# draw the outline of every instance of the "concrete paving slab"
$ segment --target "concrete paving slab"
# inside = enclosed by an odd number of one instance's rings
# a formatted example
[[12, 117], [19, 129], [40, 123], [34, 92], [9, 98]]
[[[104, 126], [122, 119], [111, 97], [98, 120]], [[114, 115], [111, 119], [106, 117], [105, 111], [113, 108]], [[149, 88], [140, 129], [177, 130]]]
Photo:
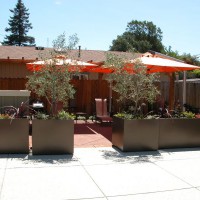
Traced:
[[200, 148], [180, 148], [178, 149], [167, 149], [159, 150], [159, 152], [161, 156], [162, 159], [160, 160], [170, 160], [187, 159], [200, 158]]
[[75, 149], [74, 154], [79, 160], [83, 165], [90, 165], [105, 164], [109, 164], [114, 162], [118, 162], [116, 161], [119, 160], [120, 156], [120, 153], [119, 153], [112, 148], [108, 147], [109, 148], [104, 147], [102, 148], [92, 148], [94, 149], [88, 148], [79, 148]]
[[8, 155], [6, 154], [0, 154], [0, 169], [4, 169], [6, 166]]
[[181, 190], [167, 191], [162, 192], [150, 193], [143, 194], [133, 195], [122, 196], [108, 197], [108, 200], [199, 200], [200, 198], [200, 191], [199, 191], [196, 189], [185, 189]]
[[[107, 200], [107, 198], [93, 198], [91, 199], [82, 199], [85, 200]], [[81, 199], [76, 199], [79, 200], [83, 200]]]
[[136, 163], [132, 164], [128, 163], [120, 164], [107, 165], [85, 166], [86, 169], [98, 186], [99, 186], [106, 196], [111, 196], [131, 194], [153, 192], [179, 189], [190, 188], [191, 186], [182, 181], [163, 170], [159, 167], [152, 163], [148, 163], [144, 162], [145, 163]]
[[[6, 169], [0, 169], [0, 194], [1, 194], [1, 189], [3, 185], [3, 181], [4, 181], [4, 174], [5, 174], [5, 171]], [[0, 196], [0, 197], [2, 197]], [[0, 199], [1, 199], [1, 198]]]
[[89, 149], [91, 148], [79, 149], [80, 148], [75, 149], [74, 155], [76, 156], [83, 165], [88, 165], [107, 164], [115, 164], [128, 163], [132, 164], [142, 162], [150, 162], [157, 161], [161, 159], [162, 161], [161, 154], [158, 154], [160, 153], [156, 151], [142, 152], [122, 152], [116, 149], [117, 148], [107, 147], [102, 147], [104, 148], [99, 148]]
[[57, 155], [59, 156], [49, 155], [36, 156], [28, 155], [0, 155], [0, 200], [49, 199], [64, 200], [69, 199], [78, 200], [82, 199], [104, 200], [106, 199], [111, 200], [117, 199], [124, 200], [141, 200], [176, 200], [195, 200], [200, 199], [199, 195], [200, 191], [200, 176], [199, 172], [200, 166], [200, 149], [196, 148], [190, 149], [173, 149], [157, 151], [141, 152], [129, 152], [125, 153], [111, 147], [97, 148], [75, 148], [74, 156], [66, 155]]
[[16, 155], [13, 154], [9, 156], [7, 163], [7, 168], [15, 168], [34, 167], [54, 167], [73, 166], [80, 165], [80, 163], [77, 158], [73, 155], [33, 155], [35, 156], [31, 155], [16, 154]]
[[199, 174], [200, 166], [200, 158], [195, 158], [193, 159], [176, 160], [166, 161], [159, 161], [155, 163], [157, 165], [164, 169], [168, 172], [179, 178], [183, 180], [192, 186], [196, 187], [200, 187], [200, 172]]
[[7, 169], [5, 178], [1, 194], [1, 200], [37, 200], [42, 200], [46, 199], [50, 200], [61, 199], [74, 199], [95, 198], [104, 197], [99, 189], [81, 166], [72, 166], [70, 167], [56, 167], [48, 168], [50, 167], [40, 168], [23, 168]]

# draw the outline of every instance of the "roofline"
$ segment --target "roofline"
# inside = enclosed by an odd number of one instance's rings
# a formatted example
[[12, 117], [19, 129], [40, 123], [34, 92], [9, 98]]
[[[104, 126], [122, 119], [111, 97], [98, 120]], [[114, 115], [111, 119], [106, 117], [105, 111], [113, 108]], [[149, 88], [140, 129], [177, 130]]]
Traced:
[[5, 62], [18, 63], [24, 63], [33, 62], [37, 60], [38, 59], [33, 60], [35, 59], [12, 59], [9, 58], [5, 59], [0, 59], [0, 62]]
[[184, 61], [170, 56], [157, 52], [152, 50], [148, 50], [148, 52], [154, 55], [162, 56], [162, 57], [176, 61], [180, 62], [185, 63]]

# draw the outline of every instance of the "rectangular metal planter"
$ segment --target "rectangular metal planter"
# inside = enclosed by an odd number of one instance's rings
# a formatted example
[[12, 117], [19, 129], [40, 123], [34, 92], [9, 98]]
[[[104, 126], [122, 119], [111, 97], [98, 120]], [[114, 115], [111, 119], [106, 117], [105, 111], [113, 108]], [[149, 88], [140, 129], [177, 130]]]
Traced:
[[34, 119], [32, 123], [32, 150], [33, 154], [44, 154], [42, 155], [49, 154], [73, 154], [74, 150], [74, 121], [72, 120], [58, 120], [54, 119], [48, 120], [40, 120]]
[[160, 123], [159, 145], [159, 149], [166, 148], [175, 148], [194, 147], [200, 147], [200, 119], [159, 119]]
[[159, 121], [156, 119], [140, 119], [126, 120], [119, 118], [115, 117], [113, 118], [112, 137], [112, 144], [117, 147], [123, 151], [127, 152], [128, 151], [140, 151], [153, 150], [157, 150], [158, 148], [159, 127]]
[[14, 120], [8, 119], [1, 119], [0, 122], [0, 152], [1, 154], [10, 153], [16, 154], [20, 153], [25, 154], [29, 153], [29, 120], [27, 119], [12, 119]]

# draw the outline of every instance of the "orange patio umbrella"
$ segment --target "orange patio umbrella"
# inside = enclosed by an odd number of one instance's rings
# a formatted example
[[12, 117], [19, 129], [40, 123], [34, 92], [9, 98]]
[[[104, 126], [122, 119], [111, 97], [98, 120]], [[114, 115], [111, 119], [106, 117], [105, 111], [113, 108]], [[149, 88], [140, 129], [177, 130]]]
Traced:
[[81, 72], [86, 72], [98, 66], [98, 65], [86, 62], [70, 59], [68, 59], [61, 55], [62, 56], [57, 56], [57, 57], [53, 59], [49, 59], [44, 61], [37, 61], [29, 63], [26, 64], [27, 69], [31, 71], [38, 71], [43, 67], [46, 65], [54, 65], [58, 67], [64, 66], [68, 66], [69, 68], [69, 70], [74, 71], [77, 67], [79, 68]]
[[147, 66], [147, 69], [148, 73], [152, 73], [163, 72], [167, 73], [174, 72], [185, 71], [189, 70], [200, 69], [200, 67], [184, 63], [185, 62], [179, 62], [174, 60], [166, 59], [158, 57], [142, 57], [129, 61], [134, 64], [134, 63], [139, 60], [146, 66]]
[[[164, 73], [168, 73], [172, 74], [174, 72], [186, 71], [191, 70], [200, 69], [200, 67], [184, 63], [184, 62], [168, 59], [157, 57], [152, 57], [152, 54], [146, 53], [147, 54], [143, 54], [143, 56], [130, 61], [129, 65], [134, 65], [139, 59], [147, 68], [147, 72], [150, 73], [157, 73], [159, 72]], [[169, 109], [172, 109], [174, 104], [174, 81], [173, 76], [170, 76], [170, 80], [169, 103]], [[186, 81], [184, 78], [183, 87], [183, 104], [187, 102], [185, 102], [186, 96]]]
[[[131, 60], [124, 65], [124, 70], [128, 72], [129, 73], [134, 73], [134, 64], [138, 62], [139, 61], [144, 64], [147, 68], [147, 73], [168, 73], [170, 74], [170, 85], [169, 98], [170, 96], [169, 103], [169, 108], [171, 109], [173, 108], [174, 100], [174, 80], [172, 75], [171, 74], [174, 72], [186, 71], [191, 70], [200, 69], [200, 67], [184, 63], [184, 62], [171, 58], [155, 57], [150, 53], [146, 53], [141, 56], [141, 57]], [[113, 73], [114, 69], [108, 67], [100, 66], [99, 67], [93, 68], [89, 70], [90, 72], [105, 73]], [[183, 104], [185, 103], [184, 101], [186, 94], [186, 81], [184, 81], [183, 94]]]

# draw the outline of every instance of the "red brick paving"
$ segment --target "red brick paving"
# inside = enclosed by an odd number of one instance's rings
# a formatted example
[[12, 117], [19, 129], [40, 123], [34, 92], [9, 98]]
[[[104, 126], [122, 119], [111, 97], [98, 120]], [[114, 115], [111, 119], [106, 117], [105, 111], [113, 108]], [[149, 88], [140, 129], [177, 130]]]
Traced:
[[[93, 148], [100, 147], [111, 147], [112, 145], [111, 141], [112, 139], [112, 128], [110, 124], [105, 124], [101, 125], [97, 123], [94, 123], [90, 121], [88, 121], [88, 123], [83, 122], [85, 121], [78, 120], [78, 123], [75, 123], [74, 126], [74, 147], [76, 148], [80, 148], [95, 147]], [[32, 138], [33, 137], [29, 136], [29, 140], [30, 148], [32, 145]]]
[[78, 121], [77, 125], [75, 122], [74, 146], [75, 148], [82, 147], [111, 147], [112, 145], [111, 141], [112, 137], [112, 129], [111, 125], [107, 124], [99, 125], [101, 124], [90, 122], [92, 121], [88, 121], [88, 123]]

